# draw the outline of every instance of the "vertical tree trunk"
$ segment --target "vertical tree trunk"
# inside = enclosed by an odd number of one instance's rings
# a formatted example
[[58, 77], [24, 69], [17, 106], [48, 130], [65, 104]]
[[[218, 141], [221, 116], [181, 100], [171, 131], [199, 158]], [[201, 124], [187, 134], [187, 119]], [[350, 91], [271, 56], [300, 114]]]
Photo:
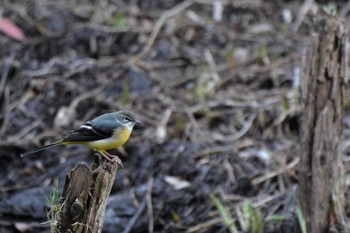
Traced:
[[309, 233], [320, 233], [331, 232], [335, 226], [345, 228], [344, 199], [344, 188], [342, 184], [343, 174], [342, 156], [338, 148], [342, 132], [344, 111], [345, 85], [348, 81], [348, 32], [343, 22], [333, 17], [322, 14], [316, 21], [317, 34], [313, 40], [304, 59], [304, 67], [301, 85], [303, 112], [303, 118], [301, 140], [301, 159], [299, 181], [299, 197], [307, 227]]
[[115, 164], [113, 164], [106, 160], [100, 161], [102, 160], [97, 156], [92, 165], [91, 169], [84, 163], [79, 163], [67, 174], [65, 183], [61, 198], [61, 211], [57, 215], [59, 217], [52, 222], [51, 233], [64, 233], [68, 232], [81, 233], [98, 233], [102, 232], [105, 210], [108, 198], [118, 169], [122, 166], [120, 160]]

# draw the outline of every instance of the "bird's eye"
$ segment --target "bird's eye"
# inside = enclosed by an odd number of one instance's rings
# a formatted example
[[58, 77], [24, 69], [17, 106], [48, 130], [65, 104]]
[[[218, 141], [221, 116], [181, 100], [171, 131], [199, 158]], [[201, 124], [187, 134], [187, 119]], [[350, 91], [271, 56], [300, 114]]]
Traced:
[[132, 121], [130, 118], [126, 117], [125, 116], [123, 120], [126, 122], [128, 122]]

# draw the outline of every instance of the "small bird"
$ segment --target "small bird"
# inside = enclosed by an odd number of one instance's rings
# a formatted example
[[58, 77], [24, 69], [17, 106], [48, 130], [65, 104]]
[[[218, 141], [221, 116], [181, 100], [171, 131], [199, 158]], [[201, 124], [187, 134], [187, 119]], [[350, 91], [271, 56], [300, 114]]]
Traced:
[[129, 111], [119, 111], [117, 112], [107, 113], [97, 117], [89, 121], [82, 125], [74, 131], [70, 131], [68, 135], [59, 140], [55, 142], [35, 149], [21, 154], [21, 158], [22, 157], [59, 145], [80, 144], [85, 145], [99, 153], [109, 161], [113, 162], [113, 155], [109, 154], [106, 150], [114, 149], [121, 146], [126, 143], [130, 136], [134, 126], [136, 123], [143, 124], [135, 118], [135, 114]]

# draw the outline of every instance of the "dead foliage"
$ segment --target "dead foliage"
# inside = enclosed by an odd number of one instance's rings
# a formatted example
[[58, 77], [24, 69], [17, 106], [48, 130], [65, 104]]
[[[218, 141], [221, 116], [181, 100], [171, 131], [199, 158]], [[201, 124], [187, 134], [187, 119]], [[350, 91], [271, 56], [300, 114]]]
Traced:
[[[221, 4], [203, 0], [168, 1], [89, 1], [85, 0], [65, 1], [16, 1], [4, 0], [1, 5], [2, 15], [20, 27], [26, 38], [25, 42], [16, 41], [4, 34], [0, 34], [0, 99], [0, 133], [1, 179], [0, 232], [32, 231], [49, 232], [50, 224], [39, 224], [46, 221], [47, 197], [57, 181], [61, 192], [65, 174], [79, 161], [91, 162], [93, 153], [82, 146], [57, 147], [24, 159], [18, 158], [21, 152], [49, 142], [94, 116], [121, 109], [133, 109], [144, 123], [143, 128], [136, 128], [124, 151], [118, 151], [125, 167], [118, 172], [106, 212], [104, 232], [225, 232], [233, 229], [224, 222], [217, 200], [224, 205], [239, 231], [246, 229], [243, 205], [250, 207], [245, 201], [249, 199], [254, 210], [261, 212], [262, 232], [297, 232], [299, 228], [295, 217], [297, 180], [296, 169], [299, 162], [298, 141], [300, 119], [299, 86], [302, 52], [312, 31], [311, 22], [317, 3], [296, 1], [222, 1]], [[274, 221], [268, 218], [276, 215], [282, 218]]]

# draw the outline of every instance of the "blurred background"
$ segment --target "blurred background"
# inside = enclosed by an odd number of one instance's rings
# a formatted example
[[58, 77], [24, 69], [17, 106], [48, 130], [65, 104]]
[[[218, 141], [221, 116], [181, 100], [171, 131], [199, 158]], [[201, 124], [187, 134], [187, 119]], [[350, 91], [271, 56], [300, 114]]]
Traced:
[[50, 195], [57, 186], [60, 195], [66, 173], [80, 162], [92, 163], [94, 153], [83, 146], [62, 146], [49, 149], [29, 157], [19, 158], [21, 153], [56, 140], [89, 119], [104, 113], [120, 110], [133, 110], [145, 125], [135, 128], [130, 139], [123, 149], [110, 152], [119, 155], [125, 166], [117, 175], [107, 208], [103, 232], [299, 232], [296, 171], [298, 163], [300, 113], [299, 88], [303, 54], [313, 32], [312, 18], [321, 9], [342, 17], [349, 17], [350, 4], [345, 1], [236, 0], [232, 1], [152, 0], [139, 1], [107, 0], [98, 1], [80, 0], [48, 0], [26, 1], [1, 0], [0, 13], [0, 133], [0, 232], [50, 232]]

